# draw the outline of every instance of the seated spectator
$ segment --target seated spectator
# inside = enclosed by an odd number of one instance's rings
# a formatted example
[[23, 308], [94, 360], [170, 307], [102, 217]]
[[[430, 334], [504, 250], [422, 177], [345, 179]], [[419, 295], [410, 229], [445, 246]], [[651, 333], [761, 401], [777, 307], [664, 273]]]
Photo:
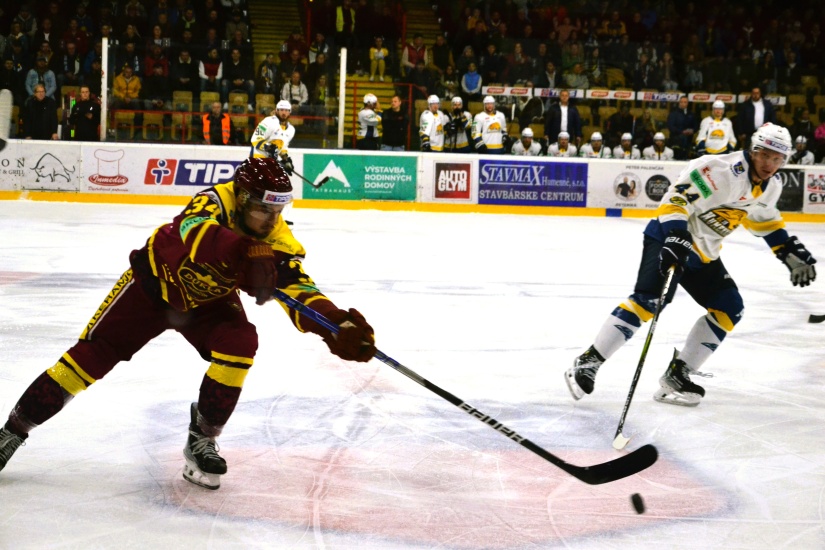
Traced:
[[151, 30], [151, 36], [145, 41], [145, 48], [147, 52], [151, 52], [154, 45], [160, 46], [164, 50], [171, 46], [171, 41], [168, 36], [164, 35], [163, 27], [155, 23]]
[[144, 61], [144, 67], [145, 75], [149, 76], [154, 74], [154, 66], [161, 66], [161, 73], [164, 77], [168, 77], [169, 73], [169, 64], [168, 59], [164, 52], [163, 48], [158, 44], [153, 43], [149, 52]]
[[308, 61], [310, 65], [315, 62], [318, 54], [323, 54], [329, 59], [330, 48], [323, 32], [317, 31], [315, 37], [315, 39], [309, 47], [308, 54]]
[[788, 161], [789, 164], [807, 165], [811, 165], [815, 164], [815, 157], [813, 153], [807, 149], [808, 140], [804, 135], [800, 135], [795, 140], [795, 150]]
[[293, 50], [286, 61], [281, 62], [278, 68], [280, 74], [281, 82], [280, 87], [288, 83], [291, 78], [291, 75], [296, 71], [300, 73], [302, 77], [306, 70], [306, 66], [301, 57], [301, 54], [299, 50]]
[[563, 131], [558, 133], [557, 138], [557, 142], [553, 143], [548, 147], [547, 156], [552, 157], [574, 157], [578, 156], [578, 149], [575, 145], [570, 143], [570, 133]]
[[38, 29], [32, 39], [32, 44], [41, 44], [44, 42], [49, 42], [51, 51], [56, 51], [60, 48], [62, 37], [62, 33], [57, 33], [53, 28], [53, 20], [49, 17], [44, 17], [41, 22]]
[[457, 73], [462, 77], [469, 69], [470, 63], [474, 64], [477, 68], [478, 64], [478, 60], [474, 53], [472, 46], [466, 46], [463, 50], [462, 54], [459, 58], [456, 64]]
[[659, 74], [661, 89], [664, 91], [671, 91], [676, 90], [679, 88], [677, 71], [675, 62], [671, 53], [666, 51], [662, 55], [662, 57], [659, 61]]
[[647, 108], [642, 113], [642, 115], [636, 123], [633, 135], [633, 142], [641, 151], [653, 145], [653, 138], [659, 129], [659, 125], [653, 117], [651, 109]]
[[390, 52], [383, 45], [383, 36], [376, 36], [374, 39], [374, 45], [369, 49], [370, 71], [370, 76], [369, 81], [373, 82], [377, 73], [380, 82], [384, 82], [384, 76], [386, 69], [386, 60]]
[[667, 126], [670, 133], [670, 141], [674, 149], [677, 160], [685, 160], [690, 157], [692, 150], [694, 135], [698, 129], [698, 124], [694, 113], [690, 110], [687, 96], [682, 96], [679, 100], [677, 107], [672, 110], [668, 115], [667, 122]]
[[414, 70], [408, 74], [406, 82], [413, 85], [413, 100], [426, 99], [434, 90], [435, 86], [430, 72], [426, 69], [426, 65], [424, 59], [418, 59]]
[[128, 64], [132, 67], [135, 74], [138, 78], [145, 73], [144, 68], [144, 63], [145, 57], [141, 55], [137, 50], [137, 43], [133, 42], [128, 42], [122, 45], [122, 52], [119, 52], [117, 60], [117, 66], [123, 66], [124, 64]]
[[223, 64], [220, 59], [218, 50], [213, 48], [208, 53], [206, 59], [202, 60], [199, 64], [200, 92], [207, 91], [220, 92], [220, 83], [223, 77]]
[[552, 89], [560, 87], [562, 85], [561, 76], [557, 70], [553, 61], [549, 60], [544, 64], [544, 70], [535, 76], [533, 82], [537, 88], [547, 88]]
[[583, 67], [582, 63], [575, 63], [571, 71], [564, 74], [565, 87], [572, 89], [589, 89], [589, 82]]
[[22, 123], [22, 130], [19, 137], [23, 139], [46, 140], [55, 140], [59, 139], [57, 132], [58, 121], [57, 116], [57, 106], [54, 100], [46, 95], [46, 89], [44, 85], [39, 83], [34, 86], [32, 96], [26, 100], [20, 112]]
[[278, 86], [278, 69], [275, 60], [275, 54], [271, 52], [266, 54], [265, 59], [260, 63], [256, 72], [256, 77], [255, 82], [257, 93], [278, 95], [279, 91]]
[[289, 101], [292, 106], [292, 112], [296, 112], [302, 109], [306, 111], [305, 107], [308, 105], [309, 97], [309, 93], [307, 87], [301, 80], [302, 74], [298, 71], [293, 71], [290, 81], [284, 85], [281, 91], [280, 99]]
[[212, 49], [222, 50], [223, 41], [217, 34], [217, 30], [213, 28], [206, 29], [206, 36], [203, 43], [203, 47], [206, 52]]
[[674, 160], [674, 151], [665, 145], [665, 135], [658, 131], [653, 137], [653, 144], [643, 150], [642, 155], [643, 159], [648, 160]]
[[62, 42], [66, 44], [70, 42], [74, 42], [76, 46], [77, 51], [80, 55], [84, 55], [88, 52], [90, 45], [89, 35], [80, 28], [77, 19], [73, 18], [69, 20], [68, 28], [64, 33], [62, 37]]
[[505, 67], [505, 61], [497, 51], [495, 44], [489, 43], [481, 57], [480, 62], [478, 67], [484, 81], [489, 84], [499, 83], [503, 83], [503, 71]]
[[[213, 27], [219, 37], [226, 37], [226, 25], [222, 16], [218, 10], [213, 8], [208, 11], [205, 20], [204, 27], [208, 29]], [[248, 37], [248, 29], [244, 37], [245, 41]]]
[[312, 131], [319, 133], [323, 133], [323, 129], [327, 126], [325, 118], [329, 115], [326, 106], [329, 95], [329, 87], [326, 74], [321, 74], [314, 84], [310, 93], [310, 97], [307, 110], [309, 114], [319, 119], [308, 121], [309, 127]]
[[221, 83], [221, 91], [224, 102], [228, 101], [228, 95], [232, 92], [239, 92], [246, 93], [249, 99], [248, 110], [251, 112], [255, 110], [253, 104], [255, 92], [255, 85], [251, 65], [241, 58], [241, 52], [236, 48], [232, 48], [230, 55], [230, 60], [224, 65], [223, 76]]
[[[251, 59], [253, 55], [253, 49], [249, 40], [244, 38], [242, 33], [240, 30], [236, 30], [228, 41], [226, 47], [229, 50], [236, 48], [240, 50], [241, 54], [244, 59]], [[306, 64], [306, 57], [304, 54], [302, 61]]]
[[236, 31], [240, 31], [244, 40], [249, 40], [249, 27], [246, 22], [242, 20], [243, 14], [241, 8], [233, 8], [231, 12], [230, 19], [226, 25], [225, 36], [227, 40], [231, 39], [234, 35]]
[[184, 48], [179, 51], [177, 57], [170, 66], [170, 82], [172, 91], [189, 91], [195, 93], [199, 91], [199, 65], [192, 58], [189, 50]]
[[[280, 53], [280, 60], [282, 63], [289, 60], [293, 51], [298, 51], [300, 61], [306, 65], [309, 48], [304, 39], [302, 31], [300, 27], [295, 27], [289, 37], [282, 43]], [[227, 38], [232, 38], [228, 36]]]
[[316, 82], [322, 75], [327, 76], [327, 83], [330, 84], [330, 68], [327, 63], [328, 58], [325, 54], [320, 53], [315, 57], [315, 61], [309, 64], [302, 78], [306, 82], [311, 84]]
[[102, 60], [98, 58], [92, 60], [90, 71], [83, 77], [83, 84], [88, 87], [93, 98], [100, 98], [101, 96], [102, 84], [104, 75], [102, 69]]
[[13, 60], [7, 57], [3, 62], [3, 66], [0, 70], [0, 89], [7, 89], [12, 92], [14, 105], [22, 105], [25, 95], [24, 80], [19, 72], [15, 69]]
[[650, 60], [646, 53], [642, 53], [640, 56], [633, 73], [633, 89], [638, 91], [644, 89], [659, 89], [659, 81], [655, 65]]
[[815, 127], [810, 118], [810, 111], [805, 107], [799, 109], [790, 130], [792, 137], [804, 136], [806, 139], [806, 143], [812, 143], [814, 139]]
[[57, 85], [55, 73], [49, 69], [47, 65], [47, 59], [42, 56], [38, 56], [36, 60], [35, 67], [28, 71], [25, 82], [25, 88], [27, 93], [27, 97], [33, 97], [36, 85], [42, 82], [47, 97], [54, 100], [54, 95], [57, 90]]
[[434, 74], [436, 78], [440, 78], [449, 66], [455, 67], [455, 62], [453, 58], [452, 47], [447, 43], [443, 34], [439, 33], [436, 37], [435, 43], [430, 49], [431, 54], [429, 59], [430, 63], [429, 68]]
[[600, 51], [598, 47], [594, 47], [586, 57], [584, 68], [590, 85], [592, 87], [605, 87], [607, 83], [606, 80], [606, 67], [604, 61], [600, 55]]
[[407, 77], [416, 70], [418, 61], [422, 61], [425, 68], [429, 63], [429, 53], [424, 43], [423, 34], [417, 33], [414, 37], [412, 43], [409, 43], [404, 46], [401, 59], [401, 75]]
[[172, 109], [171, 100], [172, 96], [168, 76], [163, 74], [163, 67], [160, 63], [153, 65], [153, 73], [145, 78], [143, 88], [145, 100], [144, 101], [144, 108], [147, 110], [163, 110], [167, 111]]
[[465, 103], [481, 100], [481, 93], [483, 80], [477, 71], [475, 63], [470, 63], [467, 72], [461, 77], [461, 83], [462, 97]]
[[460, 95], [461, 89], [461, 83], [453, 65], [447, 65], [438, 83], [436, 95], [446, 98], [452, 98]]
[[632, 143], [633, 137], [631, 133], [627, 132], [620, 136], [620, 143], [613, 149], [613, 157], [617, 159], [632, 160], [639, 159], [641, 158], [641, 154], [637, 146]]
[[618, 144], [623, 134], [632, 134], [636, 123], [635, 117], [630, 111], [630, 102], [624, 101], [620, 103], [618, 111], [609, 117], [604, 125], [608, 144]]
[[522, 86], [532, 81], [533, 75], [533, 66], [532, 61], [524, 52], [521, 42], [516, 42], [513, 47], [513, 53], [506, 56], [505, 79], [508, 84], [515, 86]]
[[79, 86], [82, 79], [82, 68], [83, 64], [79, 55], [73, 42], [68, 42], [65, 47], [65, 51], [57, 55], [53, 56], [51, 65], [56, 76], [57, 87], [60, 88], [65, 85], [72, 86]]
[[126, 109], [139, 110], [142, 106], [140, 102], [141, 91], [142, 85], [140, 79], [135, 75], [132, 67], [128, 64], [123, 66], [121, 73], [116, 76], [113, 83], [112, 92], [113, 99], [112, 104], [112, 109]]

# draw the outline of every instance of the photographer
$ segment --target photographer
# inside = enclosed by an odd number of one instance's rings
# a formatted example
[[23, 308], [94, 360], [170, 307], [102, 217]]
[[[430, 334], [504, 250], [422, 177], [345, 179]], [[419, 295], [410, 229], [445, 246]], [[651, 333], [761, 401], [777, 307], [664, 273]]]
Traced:
[[468, 153], [472, 152], [468, 137], [468, 130], [472, 123], [472, 115], [467, 111], [463, 109], [463, 102], [461, 97], [456, 96], [452, 100], [452, 112], [449, 119], [451, 119], [446, 128], [446, 148], [450, 151], [456, 153]]

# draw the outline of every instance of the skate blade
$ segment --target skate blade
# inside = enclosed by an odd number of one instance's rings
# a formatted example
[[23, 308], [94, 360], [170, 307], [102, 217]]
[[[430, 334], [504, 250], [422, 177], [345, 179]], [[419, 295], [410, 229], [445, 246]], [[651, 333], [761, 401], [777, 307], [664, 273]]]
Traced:
[[199, 469], [196, 463], [187, 458], [186, 461], [183, 472], [183, 478], [194, 484], [207, 489], [216, 490], [220, 487], [220, 480], [221, 474], [214, 474], [206, 473]]
[[581, 388], [575, 381], [575, 367], [568, 369], [565, 373], [565, 380], [569, 390], [574, 400], [579, 400], [586, 394]]
[[701, 399], [700, 395], [693, 393], [679, 392], [669, 388], [662, 388], [654, 394], [654, 400], [658, 402], [675, 405], [690, 407], [698, 406]]

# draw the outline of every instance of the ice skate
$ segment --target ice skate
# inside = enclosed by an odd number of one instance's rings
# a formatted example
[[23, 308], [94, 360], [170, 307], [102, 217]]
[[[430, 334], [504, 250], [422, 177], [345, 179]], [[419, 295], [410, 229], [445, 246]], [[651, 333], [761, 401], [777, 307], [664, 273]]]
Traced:
[[8, 461], [11, 457], [21, 445], [25, 445], [25, 438], [19, 436], [13, 433], [4, 427], [5, 428], [0, 429], [0, 471], [4, 468]]
[[592, 345], [587, 351], [575, 359], [572, 367], [565, 372], [565, 379], [572, 396], [575, 400], [579, 400], [586, 394], [591, 394], [594, 388], [595, 378], [598, 370], [605, 360]]
[[225, 460], [218, 455], [218, 449], [214, 438], [204, 435], [198, 427], [197, 422], [198, 411], [196, 402], [192, 404], [190, 408], [191, 420], [189, 428], [189, 436], [184, 451], [184, 455], [186, 462], [182, 476], [188, 481], [205, 488], [215, 490], [220, 487], [220, 476], [228, 472]]
[[690, 381], [690, 375], [708, 376], [691, 370], [684, 362], [676, 357], [678, 352], [674, 351], [674, 356], [665, 373], [660, 379], [660, 388], [654, 395], [655, 401], [683, 406], [697, 406], [705, 393], [704, 388]]

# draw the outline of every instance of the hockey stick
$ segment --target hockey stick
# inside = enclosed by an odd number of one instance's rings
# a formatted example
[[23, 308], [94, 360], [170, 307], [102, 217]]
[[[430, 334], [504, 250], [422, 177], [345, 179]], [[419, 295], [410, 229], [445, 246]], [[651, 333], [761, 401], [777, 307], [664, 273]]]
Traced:
[[[375, 357], [395, 370], [454, 405], [468, 414], [486, 424], [505, 436], [583, 482], [594, 485], [612, 482], [635, 474], [647, 468], [656, 462], [658, 455], [657, 449], [652, 445], [646, 445], [622, 457], [603, 463], [590, 466], [575, 466], [550, 453], [493, 418], [476, 409], [459, 398], [425, 379], [377, 349]], [[338, 333], [341, 328], [316, 311], [291, 297], [279, 289], [275, 289], [274, 297], [295, 311], [309, 318], [334, 333]]]
[[825, 319], [825, 315], [820, 315], [810, 314], [808, 320], [809, 323], [822, 323]]
[[311, 181], [293, 169], [293, 174], [297, 176], [304, 181], [312, 186], [317, 189], [321, 188], [325, 183], [329, 181], [330, 177], [328, 176], [325, 177], [316, 184]]
[[617, 450], [623, 450], [632, 437], [625, 437], [622, 433], [625, 420], [647, 355], [658, 320], [675, 273], [675, 266], [672, 266], [669, 270], [661, 291], [660, 299], [650, 325], [648, 333], [641, 354], [623, 409], [612, 445]]
[[0, 152], [6, 147], [9, 137], [13, 106], [13, 96], [11, 90], [4, 89], [0, 91]]

